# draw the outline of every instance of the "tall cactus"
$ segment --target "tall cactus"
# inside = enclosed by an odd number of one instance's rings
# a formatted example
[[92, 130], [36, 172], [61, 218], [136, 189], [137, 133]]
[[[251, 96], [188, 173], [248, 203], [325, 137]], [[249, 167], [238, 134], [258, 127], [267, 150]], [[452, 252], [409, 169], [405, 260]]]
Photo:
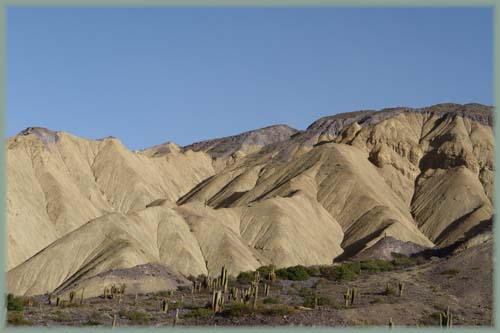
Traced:
[[173, 325], [174, 326], [176, 326], [179, 320], [179, 308], [177, 308], [175, 314]]
[[446, 313], [440, 313], [440, 327], [443, 327], [443, 324], [446, 324], [446, 328], [452, 328], [453, 326], [453, 315], [450, 311], [449, 307], [448, 305]]
[[162, 300], [161, 308], [162, 312], [168, 312], [168, 303], [164, 297]]
[[352, 299], [352, 294], [351, 296], [352, 290], [349, 288], [347, 288], [345, 294], [344, 293], [345, 306], [346, 308], [349, 307], [350, 303]]
[[257, 282], [255, 285], [254, 297], [253, 308], [254, 310], [257, 309], [258, 295], [258, 291], [259, 287], [258, 289], [259, 284]]
[[264, 293], [266, 297], [268, 297], [270, 292], [270, 286], [268, 284], [264, 284]]
[[276, 278], [277, 278], [274, 267], [272, 267], [271, 272], [269, 274], [268, 278], [271, 282], [275, 283], [273, 282], [276, 282]]
[[400, 297], [402, 297], [404, 289], [404, 283], [400, 281], [399, 280], [398, 287], [398, 292]]
[[212, 301], [212, 309], [214, 313], [218, 313], [222, 311], [224, 302], [224, 298], [221, 290], [217, 291], [214, 290], [213, 292]]

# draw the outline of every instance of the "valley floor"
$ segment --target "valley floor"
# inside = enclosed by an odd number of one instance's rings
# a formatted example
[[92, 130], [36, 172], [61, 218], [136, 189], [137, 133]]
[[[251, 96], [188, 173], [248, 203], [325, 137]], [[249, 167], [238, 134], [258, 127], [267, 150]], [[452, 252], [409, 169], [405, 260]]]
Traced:
[[[78, 298], [73, 304], [60, 307], [48, 305], [46, 296], [35, 297], [30, 300], [24, 299], [24, 311], [8, 311], [9, 325], [52, 326], [112, 326], [114, 314], [116, 317], [116, 326], [171, 326], [175, 324], [179, 326], [324, 326], [388, 326], [391, 320], [395, 326], [408, 326], [412, 327], [439, 326], [440, 314], [446, 313], [448, 307], [453, 316], [453, 326], [490, 326], [492, 322], [492, 289], [493, 285], [492, 268], [492, 242], [490, 241], [464, 251], [452, 257], [430, 260], [414, 267], [385, 272], [361, 274], [351, 281], [332, 281], [319, 277], [311, 277], [304, 281], [278, 280], [270, 285], [270, 293], [268, 297], [263, 296], [263, 285], [261, 284], [257, 309], [253, 309], [252, 301], [247, 305], [226, 300], [224, 312], [214, 315], [210, 307], [212, 293], [207, 290], [191, 294], [191, 290], [177, 290], [171, 295], [167, 292], [134, 296], [125, 294], [121, 301], [99, 297], [85, 299], [80, 306]], [[344, 295], [347, 288], [356, 288], [358, 294], [352, 306], [345, 308]], [[167, 312], [161, 311], [161, 303], [164, 298], [168, 300], [169, 308]], [[398, 282], [404, 282], [404, 295], [398, 296]], [[231, 283], [238, 287], [246, 287], [233, 279]], [[313, 301], [314, 296], [318, 299], [316, 308]], [[178, 308], [178, 320], [174, 319]]]

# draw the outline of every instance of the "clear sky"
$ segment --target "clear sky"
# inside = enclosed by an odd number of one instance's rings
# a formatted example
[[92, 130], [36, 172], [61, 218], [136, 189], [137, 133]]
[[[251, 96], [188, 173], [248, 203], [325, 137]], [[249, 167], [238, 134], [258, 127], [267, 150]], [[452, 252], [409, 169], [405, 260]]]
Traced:
[[319, 117], [349, 111], [400, 106], [420, 107], [444, 102], [493, 104], [493, 13], [491, 9], [446, 8], [412, 9], [269, 8], [152, 8], [94, 9], [20, 8], [10, 7], [7, 12], [7, 132], [9, 137], [30, 126], [40, 126], [55, 130], [62, 130], [87, 138], [99, 138], [111, 135], [118, 137], [129, 149], [140, 149], [168, 141], [184, 145], [200, 140], [235, 134], [281, 122], [302, 130]]

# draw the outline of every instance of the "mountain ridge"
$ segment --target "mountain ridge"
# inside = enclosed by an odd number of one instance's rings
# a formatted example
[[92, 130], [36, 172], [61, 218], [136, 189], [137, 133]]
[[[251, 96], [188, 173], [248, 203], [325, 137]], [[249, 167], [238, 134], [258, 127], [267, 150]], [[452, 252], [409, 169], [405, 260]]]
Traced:
[[[318, 119], [302, 132], [283, 125], [271, 126], [228, 137], [205, 141], [182, 147], [170, 142], [139, 151], [129, 151], [117, 138], [90, 140], [77, 137], [65, 132], [32, 127], [7, 140], [8, 201], [7, 205], [9, 242], [8, 271], [8, 288], [20, 294], [37, 293], [64, 288], [81, 280], [93, 281], [92, 276], [111, 269], [123, 269], [150, 263], [159, 263], [185, 275], [219, 271], [223, 265], [233, 274], [271, 263], [279, 267], [301, 264], [329, 264], [336, 258], [350, 258], [368, 250], [386, 236], [425, 247], [445, 247], [464, 240], [468, 232], [492, 217], [493, 147], [493, 108], [484, 105], [447, 103], [421, 109], [397, 108], [340, 114]], [[47, 264], [59, 256], [62, 260], [46, 269]], [[83, 256], [86, 260], [69, 261], [76, 256]], [[110, 237], [96, 236], [103, 232]], [[34, 271], [39, 280], [33, 280]]]

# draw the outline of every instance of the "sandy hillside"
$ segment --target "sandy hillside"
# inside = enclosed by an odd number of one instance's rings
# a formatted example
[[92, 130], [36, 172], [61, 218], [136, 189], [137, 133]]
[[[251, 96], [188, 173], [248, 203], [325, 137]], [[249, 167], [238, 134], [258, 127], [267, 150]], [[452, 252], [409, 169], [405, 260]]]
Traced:
[[40, 128], [30, 128], [7, 140], [8, 289], [16, 294], [33, 295], [60, 290], [85, 282], [88, 289], [100, 289], [103, 279], [95, 277], [110, 270], [125, 269], [146, 264], [161, 265], [180, 275], [217, 274], [224, 265], [232, 275], [268, 264], [284, 267], [300, 264], [305, 265], [327, 264], [363, 253], [386, 236], [413, 244], [416, 248], [446, 247], [460, 241], [492, 216], [493, 154], [492, 108], [480, 105], [442, 104], [422, 109], [398, 108], [347, 113], [319, 119], [302, 132], [283, 125], [273, 126], [226, 138], [205, 141], [182, 147], [170, 142], [141, 151], [130, 151], [115, 137], [93, 140]]

